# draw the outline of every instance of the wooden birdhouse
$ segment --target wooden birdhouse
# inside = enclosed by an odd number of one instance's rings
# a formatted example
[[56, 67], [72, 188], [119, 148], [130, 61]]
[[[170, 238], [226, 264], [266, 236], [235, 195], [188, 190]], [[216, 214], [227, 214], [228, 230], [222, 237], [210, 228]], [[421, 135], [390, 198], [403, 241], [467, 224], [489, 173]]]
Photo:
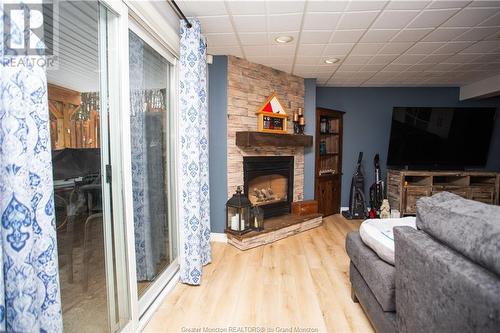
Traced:
[[258, 117], [258, 130], [262, 132], [268, 132], [282, 134], [287, 134], [287, 122], [288, 116], [283, 106], [274, 92], [266, 101], [257, 113]]

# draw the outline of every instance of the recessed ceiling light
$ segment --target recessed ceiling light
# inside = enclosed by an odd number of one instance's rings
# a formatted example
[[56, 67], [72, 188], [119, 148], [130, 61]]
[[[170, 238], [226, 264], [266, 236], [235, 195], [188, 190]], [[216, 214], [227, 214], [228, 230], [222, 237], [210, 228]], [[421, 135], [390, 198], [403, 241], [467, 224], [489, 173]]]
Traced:
[[291, 36], [280, 36], [275, 38], [275, 41], [279, 43], [291, 43], [289, 42], [293, 41], [293, 37]]
[[340, 59], [336, 58], [328, 58], [330, 59], [326, 59], [325, 62], [327, 64], [332, 64], [336, 63], [340, 61]]

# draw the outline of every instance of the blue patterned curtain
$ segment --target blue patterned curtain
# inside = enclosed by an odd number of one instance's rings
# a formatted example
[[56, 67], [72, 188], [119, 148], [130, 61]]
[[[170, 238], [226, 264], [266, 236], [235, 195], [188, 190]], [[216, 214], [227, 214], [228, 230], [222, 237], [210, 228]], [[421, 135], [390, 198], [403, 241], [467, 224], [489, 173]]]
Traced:
[[180, 236], [181, 240], [180, 267], [181, 281], [188, 284], [198, 285], [201, 281], [202, 266], [211, 262], [209, 205], [208, 150], [208, 117], [207, 92], [206, 44], [202, 36], [199, 21], [191, 18], [192, 28], [187, 28], [185, 23], [181, 20], [180, 41], [180, 92], [179, 96], [181, 149], [181, 185]]
[[[48, 125], [49, 117], [45, 68], [38, 66], [44, 61], [33, 64], [12, 66], [12, 50], [5, 51], [3, 41], [12, 38], [22, 40], [24, 32], [19, 29], [19, 22], [11, 22], [10, 36], [6, 36], [1, 25], [1, 45], [0, 122], [0, 259], [0, 332], [63, 332], [62, 323], [53, 196], [50, 136]], [[27, 64], [28, 60], [41, 59], [39, 56], [25, 56], [21, 54], [16, 57], [18, 64], [22, 60]], [[8, 13], [4, 15], [2, 2], [1, 13], [3, 24], [9, 20]]]

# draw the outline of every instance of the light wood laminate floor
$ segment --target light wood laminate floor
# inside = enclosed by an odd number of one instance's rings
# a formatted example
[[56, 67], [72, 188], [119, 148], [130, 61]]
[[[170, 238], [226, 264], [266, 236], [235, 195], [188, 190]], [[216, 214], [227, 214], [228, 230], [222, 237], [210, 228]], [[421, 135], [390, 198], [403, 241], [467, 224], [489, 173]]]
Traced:
[[202, 332], [232, 332], [244, 332], [245, 327], [259, 329], [253, 332], [373, 332], [373, 329], [358, 303], [353, 303], [350, 297], [350, 284], [348, 274], [349, 261], [345, 249], [345, 237], [348, 232], [359, 228], [360, 221], [348, 221], [339, 215], [326, 217], [322, 226], [271, 244], [248, 250], [243, 252], [225, 243], [212, 243], [213, 257], [212, 263], [204, 268], [201, 286], [188, 286], [179, 283], [165, 300], [145, 328], [144, 332], [188, 332], [188, 330]]

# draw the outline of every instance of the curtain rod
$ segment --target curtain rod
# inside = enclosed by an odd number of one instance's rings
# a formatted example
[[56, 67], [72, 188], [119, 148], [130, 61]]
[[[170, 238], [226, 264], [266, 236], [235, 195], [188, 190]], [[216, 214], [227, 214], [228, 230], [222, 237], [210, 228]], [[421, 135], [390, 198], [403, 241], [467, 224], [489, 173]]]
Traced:
[[187, 28], [191, 28], [192, 26], [192, 25], [184, 14], [178, 6], [174, 0], [169, 0], [168, 2], [170, 3], [176, 13], [180, 20], [181, 19], [185, 21]]

